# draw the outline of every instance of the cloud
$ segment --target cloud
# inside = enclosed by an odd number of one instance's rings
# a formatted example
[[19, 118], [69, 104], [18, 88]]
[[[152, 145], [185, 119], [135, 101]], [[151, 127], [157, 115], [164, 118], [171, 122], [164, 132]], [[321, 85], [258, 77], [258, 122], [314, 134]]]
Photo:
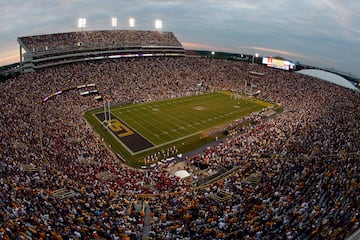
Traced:
[[291, 52], [277, 49], [274, 49], [263, 47], [249, 46], [251, 47], [246, 47], [244, 48], [252, 49], [258, 51], [264, 52], [272, 54], [272, 53], [295, 57], [304, 57], [304, 56], [298, 53]]
[[14, 49], [9, 51], [3, 52], [1, 52], [0, 57], [0, 66], [6, 65], [10, 63], [20, 62], [19, 61], [19, 51], [18, 49]]
[[[240, 10], [238, 9], [246, 10], [250, 10], [248, 9], [254, 10], [259, 9], [259, 5], [257, 2], [253, 1], [245, 1], [232, 0], [228, 1], [224, 1], [220, 4], [224, 4], [233, 9]], [[219, 3], [219, 1], [211, 1], [214, 3]]]
[[206, 50], [223, 51], [233, 51], [235, 50], [228, 47], [219, 46], [207, 44], [191, 42], [181, 42], [181, 43], [185, 49], [200, 50]]
[[[289, 56], [296, 58], [315, 58], [321, 61], [320, 57], [325, 58], [331, 58], [335, 55], [341, 56], [343, 60], [339, 63], [339, 67], [349, 67], [346, 63], [346, 54], [357, 53], [353, 48], [360, 40], [360, 0], [320, 0], [316, 1], [310, 0], [295, 1], [285, 0], [240, 0], [199, 0], [195, 1], [181, 0], [151, 0], [147, 1], [139, 0], [126, 1], [122, 0], [104, 0], [100, 2], [95, 0], [33, 0], [29, 1], [14, 0], [2, 5], [3, 10], [0, 19], [0, 43], [2, 47], [2, 60], [5, 52], [10, 54], [12, 49], [17, 49], [16, 37], [22, 36], [61, 32], [77, 31], [77, 19], [82, 16], [88, 20], [86, 30], [111, 29], [110, 18], [118, 17], [118, 29], [128, 29], [128, 17], [134, 17], [136, 22], [136, 30], [153, 30], [155, 18], [163, 19], [163, 30], [173, 32], [186, 48], [196, 48], [252, 54], [256, 51]], [[360, 65], [359, 60], [353, 59], [354, 64]], [[353, 71], [360, 73], [357, 66]]]

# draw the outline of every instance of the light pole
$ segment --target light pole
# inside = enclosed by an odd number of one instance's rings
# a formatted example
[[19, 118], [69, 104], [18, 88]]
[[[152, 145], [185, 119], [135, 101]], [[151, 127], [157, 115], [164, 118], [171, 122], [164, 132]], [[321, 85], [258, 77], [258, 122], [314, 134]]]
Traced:
[[79, 27], [82, 31], [84, 27], [85, 29], [86, 25], [86, 19], [84, 18], [79, 18], [78, 21], [78, 29]]
[[113, 17], [111, 20], [111, 23], [114, 30], [115, 30], [115, 29], [117, 25], [117, 18]]
[[162, 29], [162, 21], [158, 19], [155, 21], [155, 29], [159, 31]]
[[135, 19], [133, 18], [129, 18], [129, 24], [130, 28], [134, 28], [135, 26]]
[[[214, 60], [213, 61], [215, 53], [213, 50], [211, 53], [210, 67], [212, 72], [214, 71], [213, 64], [215, 63], [213, 62]], [[214, 73], [210, 74], [213, 75], [214, 75]]]
[[255, 53], [255, 57], [253, 54], [253, 59], [252, 63], [254, 63], [255, 58], [256, 58], [260, 55], [257, 53]]

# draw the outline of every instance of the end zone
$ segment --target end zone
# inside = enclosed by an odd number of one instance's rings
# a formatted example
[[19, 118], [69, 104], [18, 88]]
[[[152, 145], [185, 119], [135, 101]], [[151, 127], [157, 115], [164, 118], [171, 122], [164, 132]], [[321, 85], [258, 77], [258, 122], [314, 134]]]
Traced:
[[[111, 120], [107, 121], [106, 127], [112, 132], [113, 136], [127, 148], [132, 152], [135, 153], [145, 150], [149, 148], [154, 147], [154, 144], [139, 134], [128, 126], [118, 118], [112, 114], [111, 115]], [[96, 118], [101, 122], [104, 122], [105, 118], [105, 117], [104, 113], [99, 113], [95, 114]]]

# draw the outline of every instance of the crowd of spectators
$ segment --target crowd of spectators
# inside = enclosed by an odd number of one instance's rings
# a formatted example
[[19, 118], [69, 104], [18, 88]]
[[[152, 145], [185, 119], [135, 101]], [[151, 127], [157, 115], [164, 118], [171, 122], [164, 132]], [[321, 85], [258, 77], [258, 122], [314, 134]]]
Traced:
[[[71, 64], [48, 68], [19, 76], [2, 83], [0, 124], [3, 128], [0, 144], [0, 239], [26, 239], [30, 235], [34, 239], [92, 239], [96, 238], [117, 239], [137, 239], [142, 236], [144, 221], [144, 212], [135, 210], [136, 202], [145, 196], [150, 202], [150, 239], [342, 239], [359, 228], [359, 161], [360, 98], [358, 94], [333, 84], [300, 74], [267, 68], [263, 66], [240, 62], [211, 59], [185, 57], [181, 58], [135, 58]], [[82, 96], [75, 90], [59, 95], [44, 103], [43, 98], [62, 89], [93, 82], [105, 100], [115, 103], [134, 101], [151, 101], [225, 89], [240, 92], [244, 90], [244, 84], [250, 79], [260, 92], [259, 97], [280, 104], [284, 110], [272, 118], [264, 120], [258, 119], [256, 124], [249, 127], [236, 129], [232, 134], [200, 154], [189, 158], [189, 162], [201, 162], [206, 160], [209, 165], [235, 166], [240, 167], [233, 174], [207, 187], [195, 189], [163, 169], [148, 171], [136, 170], [125, 166], [103, 143], [83, 118], [83, 112], [102, 105], [91, 96]], [[62, 188], [72, 190], [77, 194], [67, 199], [57, 198], [52, 192]], [[221, 190], [231, 195], [230, 201], [218, 202], [209, 197]], [[101, 180], [95, 176], [103, 172], [111, 173], [111, 179]], [[249, 70], [265, 73], [262, 78], [251, 78]], [[259, 177], [257, 185], [247, 181], [254, 173]], [[32, 164], [38, 171], [26, 171], [23, 164]]]
[[115, 49], [123, 47], [138, 47], [136, 48], [147, 46], [161, 46], [182, 47], [181, 43], [176, 38], [172, 32], [150, 31], [128, 30], [110, 30], [106, 31], [86, 31], [62, 33], [20, 37], [19, 39], [32, 53], [35, 57], [52, 54], [56, 54], [70, 52], [77, 52], [98, 50], [105, 49], [103, 50]]

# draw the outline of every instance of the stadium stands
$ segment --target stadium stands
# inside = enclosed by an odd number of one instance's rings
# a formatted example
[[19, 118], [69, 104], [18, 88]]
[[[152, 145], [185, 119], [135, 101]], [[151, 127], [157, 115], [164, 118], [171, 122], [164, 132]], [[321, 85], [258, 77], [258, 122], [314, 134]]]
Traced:
[[[148, 239], [277, 239], [344, 239], [359, 228], [359, 161], [360, 157], [359, 138], [360, 96], [352, 91], [312, 77], [241, 62], [199, 58], [154, 57], [150, 58], [109, 59], [104, 61], [82, 62], [39, 69], [35, 72], [23, 74], [0, 84], [2, 91], [0, 98], [0, 124], [4, 130], [0, 132], [0, 238], [9, 239], [95, 239]], [[81, 96], [77, 90], [57, 95], [45, 103], [39, 104], [45, 97], [62, 89], [85, 84], [94, 83], [104, 99], [120, 102], [148, 99], [154, 100], [208, 91], [227, 89], [242, 92], [250, 70], [265, 74], [260, 78], [252, 79], [260, 98], [281, 104], [285, 111], [264, 121], [257, 113], [249, 116], [255, 124], [247, 128], [236, 129], [225, 139], [219, 140], [217, 144], [186, 160], [187, 164], [206, 162], [210, 169], [215, 169], [219, 166], [229, 169], [236, 166], [236, 170], [219, 181], [197, 188], [185, 181], [181, 181], [162, 168], [150, 172], [128, 168], [112, 154], [87, 124], [83, 117], [85, 110], [102, 105], [90, 96]], [[191, 173], [193, 178], [198, 178], [196, 171]]]
[[69, 63], [87, 60], [96, 60], [110, 58], [145, 56], [184, 56], [184, 50], [181, 44], [171, 32], [147, 31], [123, 30], [111, 30], [107, 31], [90, 31], [74, 32], [51, 34], [22, 37], [17, 38], [20, 45], [20, 63], [23, 71], [33, 71], [40, 68], [47, 67], [60, 64]]

